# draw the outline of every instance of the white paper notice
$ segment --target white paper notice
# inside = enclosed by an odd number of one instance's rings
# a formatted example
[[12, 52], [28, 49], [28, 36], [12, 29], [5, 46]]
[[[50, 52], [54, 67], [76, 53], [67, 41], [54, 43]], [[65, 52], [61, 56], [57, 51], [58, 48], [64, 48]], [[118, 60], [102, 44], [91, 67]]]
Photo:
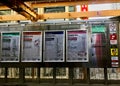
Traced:
[[42, 36], [41, 32], [23, 32], [23, 56], [22, 61], [29, 62], [40, 62], [42, 57]]
[[51, 62], [62, 62], [64, 59], [64, 48], [63, 50], [64, 46], [64, 31], [50, 31], [52, 32], [48, 31], [50, 32], [45, 32], [45, 48], [44, 61]]
[[88, 47], [87, 36], [87, 30], [75, 30], [73, 31], [67, 31], [67, 57], [66, 57], [68, 62], [75, 62], [73, 61], [78, 62], [87, 62], [88, 60], [88, 49], [87, 45]]

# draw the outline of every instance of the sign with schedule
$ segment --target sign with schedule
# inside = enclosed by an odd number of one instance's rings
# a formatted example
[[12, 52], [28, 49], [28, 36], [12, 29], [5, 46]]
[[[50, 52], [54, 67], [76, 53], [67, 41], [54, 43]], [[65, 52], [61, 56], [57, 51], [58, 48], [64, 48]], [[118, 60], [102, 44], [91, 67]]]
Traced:
[[64, 41], [64, 31], [61, 31], [58, 30], [54, 31], [45, 31], [44, 34], [45, 35], [44, 42], [44, 51], [45, 49], [44, 54], [44, 62], [63, 62], [64, 60], [64, 44], [65, 46]]
[[38, 31], [28, 31], [30, 32], [25, 31], [24, 33], [23, 31], [23, 52], [22, 61], [25, 62], [40, 62], [42, 58], [42, 32]]
[[67, 42], [66, 47], [67, 51], [66, 54], [66, 58], [67, 62], [88, 62], [88, 47], [87, 34], [87, 30], [69, 30], [66, 32], [67, 36], [66, 35], [67, 39], [66, 37]]
[[1, 62], [18, 62], [19, 60], [20, 46], [20, 32], [2, 32], [1, 35], [1, 43], [2, 41], [1, 46], [1, 53], [2, 51], [1, 56]]

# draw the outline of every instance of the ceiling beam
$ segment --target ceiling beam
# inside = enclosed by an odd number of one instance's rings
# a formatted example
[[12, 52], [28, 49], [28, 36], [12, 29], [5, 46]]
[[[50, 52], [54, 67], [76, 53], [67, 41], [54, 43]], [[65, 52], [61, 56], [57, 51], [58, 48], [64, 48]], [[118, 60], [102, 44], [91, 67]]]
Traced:
[[35, 3], [31, 4], [33, 8], [39, 8], [46, 7], [50, 7], [63, 6], [73, 6], [77, 5], [90, 4], [99, 4], [112, 3], [120, 3], [120, 0], [77, 0], [75, 1], [68, 1], [60, 2], [56, 2], [42, 3]]
[[[100, 17], [113, 16], [120, 16], [120, 10], [106, 10], [102, 11], [93, 11], [81, 12], [77, 12], [63, 13], [48, 13], [39, 15], [41, 16], [41, 19], [55, 19], [68, 18], [69, 19], [70, 18], [74, 18], [87, 17]], [[53, 17], [53, 15], [54, 15], [54, 16]]]
[[17, 14], [15, 15], [0, 15], [0, 21], [13, 21], [24, 20], [28, 20], [28, 19], [21, 15]]
[[4, 5], [1, 5], [0, 8], [0, 10], [9, 10], [10, 8]]
[[[50, 19], [59, 19], [68, 18], [66, 19], [73, 18], [88, 17], [99, 17], [114, 16], [120, 16], [120, 10], [104, 10], [102, 11], [95, 11], [81, 12], [72, 12], [68, 13], [70, 12], [60, 13], [52, 13], [40, 14], [39, 17], [40, 15], [39, 20]], [[25, 20], [30, 20], [21, 15], [16, 15], [18, 14], [15, 15], [1, 15], [0, 17], [0, 21], [10, 21]]]
[[20, 0], [1, 0], [0, 2], [12, 9], [20, 14], [24, 16], [28, 19], [33, 21], [37, 21], [38, 19], [38, 15], [35, 11], [34, 13], [34, 10], [33, 10], [29, 7], [23, 2]]

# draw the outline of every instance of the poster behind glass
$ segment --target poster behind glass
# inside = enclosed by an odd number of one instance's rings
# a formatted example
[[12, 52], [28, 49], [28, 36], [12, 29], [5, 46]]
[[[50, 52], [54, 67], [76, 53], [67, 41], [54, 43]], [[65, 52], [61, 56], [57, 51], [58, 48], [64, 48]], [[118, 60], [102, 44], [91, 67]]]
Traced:
[[45, 48], [44, 57], [44, 62], [63, 62], [64, 60], [64, 31], [45, 31], [45, 35], [44, 33], [45, 37], [44, 44], [45, 42], [44, 50]]
[[66, 35], [67, 39], [66, 37], [67, 42], [66, 47], [67, 51], [66, 54], [66, 58], [67, 62], [88, 62], [88, 47], [87, 34], [87, 30], [69, 30], [66, 32], [67, 36]]
[[1, 37], [2, 35], [1, 40], [2, 38], [1, 49], [2, 53], [1, 54], [1, 62], [18, 62], [19, 60], [20, 46], [20, 32], [2, 32]]
[[31, 31], [27, 32], [28, 31], [24, 32], [23, 33], [23, 52], [22, 61], [25, 62], [40, 62], [42, 58], [42, 32], [38, 31], [40, 32], [35, 31]]

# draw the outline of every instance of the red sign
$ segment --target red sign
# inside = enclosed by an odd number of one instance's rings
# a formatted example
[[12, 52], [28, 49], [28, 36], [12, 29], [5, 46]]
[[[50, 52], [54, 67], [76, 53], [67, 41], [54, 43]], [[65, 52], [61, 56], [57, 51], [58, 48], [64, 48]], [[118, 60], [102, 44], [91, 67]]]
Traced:
[[[88, 5], [81, 5], [81, 12], [87, 12], [88, 10]], [[87, 17], [81, 17], [81, 19], [85, 19], [84, 20], [89, 18]]]
[[110, 34], [110, 40], [117, 40], [117, 34]]
[[88, 5], [81, 5], [81, 11], [84, 12], [88, 11]]

